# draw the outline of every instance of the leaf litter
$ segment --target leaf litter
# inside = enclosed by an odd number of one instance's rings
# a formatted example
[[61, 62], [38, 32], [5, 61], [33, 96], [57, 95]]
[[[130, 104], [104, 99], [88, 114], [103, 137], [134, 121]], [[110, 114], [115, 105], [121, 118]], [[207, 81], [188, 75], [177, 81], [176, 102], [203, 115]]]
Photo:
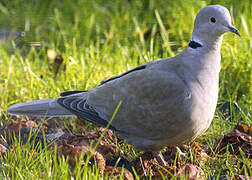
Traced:
[[[13, 137], [20, 137], [21, 143], [41, 143], [43, 148], [45, 142], [49, 144], [48, 148], [55, 149], [58, 157], [68, 157], [70, 166], [71, 166], [73, 170], [77, 162], [78, 161], [84, 164], [88, 159], [90, 165], [95, 165], [99, 167], [99, 173], [110, 177], [117, 178], [121, 177], [128, 180], [134, 179], [133, 168], [141, 179], [144, 178], [151, 177], [155, 179], [170, 178], [176, 175], [178, 179], [183, 178], [190, 179], [205, 179], [205, 175], [203, 169], [198, 166], [196, 162], [189, 163], [181, 160], [187, 158], [190, 147], [195, 155], [197, 160], [206, 161], [211, 156], [211, 152], [208, 147], [202, 148], [196, 143], [192, 143], [191, 145], [183, 145], [179, 150], [174, 147], [167, 147], [163, 154], [163, 156], [168, 165], [165, 167], [160, 166], [155, 158], [148, 152], [143, 153], [135, 159], [130, 159], [124, 156], [123, 153], [118, 146], [118, 142], [120, 140], [113, 131], [98, 127], [89, 132], [79, 128], [80, 134], [65, 131], [56, 126], [62, 126], [62, 120], [59, 118], [50, 118], [48, 119], [36, 117], [30, 117], [12, 116], [11, 121], [0, 128], [0, 156], [6, 156], [13, 146]], [[234, 157], [241, 156], [241, 150], [252, 163], [252, 150], [251, 127], [245, 124], [238, 124], [233, 131], [225, 135], [218, 140], [216, 142], [213, 150], [221, 154], [228, 152]], [[238, 178], [243, 177], [242, 173], [234, 176]], [[121, 175], [122, 170], [123, 170], [123, 174]]]

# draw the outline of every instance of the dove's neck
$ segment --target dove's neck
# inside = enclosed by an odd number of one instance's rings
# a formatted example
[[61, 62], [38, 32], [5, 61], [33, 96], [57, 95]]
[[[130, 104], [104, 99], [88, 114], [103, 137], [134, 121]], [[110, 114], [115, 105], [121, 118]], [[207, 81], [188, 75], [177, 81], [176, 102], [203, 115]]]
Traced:
[[194, 34], [194, 32], [192, 38], [191, 42], [198, 44], [196, 48], [190, 47], [190, 42], [189, 45], [187, 48], [187, 53], [188, 51], [191, 56], [195, 56], [196, 57], [192, 59], [196, 59], [198, 64], [196, 65], [201, 66], [205, 66], [199, 69], [206, 68], [214, 69], [214, 73], [216, 73], [218, 74], [220, 70], [221, 50], [221, 46], [223, 37], [222, 35], [215, 38], [211, 37], [206, 34], [198, 34], [200, 33]]
[[192, 41], [194, 41], [200, 44], [203, 48], [203, 49], [207, 49], [206, 48], [210, 51], [215, 51], [220, 53], [221, 46], [223, 37], [223, 35], [218, 36], [214, 37], [213, 36], [209, 34], [196, 32], [194, 31], [192, 35]]
[[185, 73], [186, 78], [190, 77], [193, 82], [197, 82], [195, 86], [201, 91], [211, 95], [213, 99], [217, 100], [218, 88], [219, 75], [220, 69], [221, 54], [220, 53], [222, 40], [222, 36], [215, 39], [199, 36], [193, 36], [191, 40], [202, 45], [195, 48], [191, 47], [188, 45], [183, 52], [179, 55], [181, 60], [183, 63], [187, 73]]

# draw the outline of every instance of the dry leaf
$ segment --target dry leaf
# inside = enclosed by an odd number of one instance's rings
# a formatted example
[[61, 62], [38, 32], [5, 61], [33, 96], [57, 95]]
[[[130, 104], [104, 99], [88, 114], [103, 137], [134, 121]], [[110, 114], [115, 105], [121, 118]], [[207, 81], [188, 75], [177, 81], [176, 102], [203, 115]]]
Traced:
[[182, 178], [185, 179], [183, 178], [190, 180], [204, 180], [205, 178], [205, 176], [203, 170], [197, 166], [190, 164], [185, 164], [187, 165], [183, 165], [179, 168], [177, 170], [178, 177]]
[[246, 157], [251, 158], [252, 156], [252, 137], [249, 135], [240, 131], [236, 129], [235, 130], [227, 134], [215, 143], [215, 150], [221, 153], [225, 153], [226, 151], [227, 146], [230, 145], [229, 150], [230, 153], [236, 155], [240, 155], [240, 153], [239, 149], [240, 149], [245, 153]]
[[238, 123], [236, 127], [234, 128], [240, 131], [241, 132], [243, 132], [251, 136], [252, 136], [252, 126], [250, 126], [246, 124], [242, 123]]
[[252, 178], [251, 177], [247, 177], [243, 175], [240, 175], [236, 174], [234, 175], [236, 180], [252, 180]]
[[131, 172], [128, 170], [124, 168], [124, 169], [121, 168], [123, 167], [119, 167], [107, 166], [104, 171], [104, 174], [109, 174], [107, 175], [111, 178], [114, 178], [119, 179], [121, 175], [122, 171], [123, 170], [123, 174], [122, 176], [124, 180], [134, 180], [134, 178]]
[[6, 129], [7, 130], [11, 132], [16, 131], [18, 131], [25, 127], [38, 127], [38, 126], [34, 121], [28, 120], [23, 120], [21, 121], [13, 121], [7, 124]]
[[[93, 165], [96, 160], [99, 170], [100, 174], [103, 174], [105, 167], [105, 161], [103, 157], [99, 152], [95, 151], [91, 148], [87, 146], [78, 146], [67, 144], [63, 144], [65, 145], [59, 145], [57, 148], [57, 155], [60, 156], [69, 157], [69, 162], [72, 167], [74, 167], [76, 163], [76, 160], [84, 162], [86, 157], [89, 156], [91, 157], [91, 160], [93, 160]], [[82, 154], [83, 152], [84, 154], [84, 159], [80, 159]]]
[[6, 155], [7, 153], [7, 149], [4, 145], [0, 144], [0, 154], [2, 155]]

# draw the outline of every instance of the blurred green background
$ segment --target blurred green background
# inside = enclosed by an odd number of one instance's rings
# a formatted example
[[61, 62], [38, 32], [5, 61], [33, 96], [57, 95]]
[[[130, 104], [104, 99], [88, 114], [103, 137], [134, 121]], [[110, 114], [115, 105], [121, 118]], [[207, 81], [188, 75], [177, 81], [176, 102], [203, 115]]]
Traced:
[[[193, 26], [193, 21], [197, 12], [208, 4], [220, 4], [230, 9], [234, 24], [241, 32], [241, 38], [235, 37], [231, 34], [226, 35], [222, 48], [222, 69], [220, 81], [220, 100], [232, 100], [237, 101], [242, 100], [247, 109], [251, 110], [251, 46], [252, 8], [250, 0], [236, 1], [191, 1], [187, 0], [169, 1], [140, 0], [104, 1], [98, 0], [92, 1], [86, 0], [66, 1], [68, 0], [57, 1], [15, 0], [11, 1], [4, 0], [0, 1], [0, 36], [2, 51], [0, 55], [0, 78], [7, 79], [10, 54], [17, 54], [35, 66], [32, 70], [38, 77], [43, 76], [47, 87], [53, 87], [45, 96], [51, 96], [50, 94], [56, 91], [75, 88], [92, 88], [101, 80], [134, 67], [142, 63], [159, 58], [173, 56], [179, 53], [187, 44], [190, 39]], [[60, 77], [52, 82], [48, 82], [53, 77], [48, 70], [50, 65], [47, 55], [47, 49], [52, 49], [58, 54], [63, 55], [66, 67], [65, 77]], [[7, 93], [9, 98], [2, 100], [1, 107], [5, 109], [9, 102], [17, 98], [13, 94], [22, 100], [24, 96], [17, 92], [19, 84], [8, 80], [0, 83], [4, 86], [8, 85], [9, 89], [0, 89], [3, 94]], [[35, 92], [36, 88], [31, 91], [25, 88], [31, 81], [22, 73], [16, 76], [29, 80], [19, 86], [19, 91], [25, 91], [28, 97], [34, 99], [32, 96], [43, 96]], [[23, 71], [17, 65], [13, 66], [14, 70]], [[39, 80], [33, 83], [40, 83]], [[62, 82], [62, 78], [67, 80]]]

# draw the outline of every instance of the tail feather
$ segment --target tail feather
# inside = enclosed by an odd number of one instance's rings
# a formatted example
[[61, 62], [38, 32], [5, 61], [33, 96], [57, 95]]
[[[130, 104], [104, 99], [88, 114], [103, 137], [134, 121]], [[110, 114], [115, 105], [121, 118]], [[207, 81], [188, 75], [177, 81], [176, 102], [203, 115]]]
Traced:
[[8, 110], [8, 114], [13, 115], [19, 115], [38, 116], [44, 116], [46, 117], [51, 116], [55, 117], [64, 116], [75, 116], [75, 115], [57, 103], [57, 99], [42, 99], [44, 100], [39, 100], [26, 103], [17, 104], [10, 106]]

